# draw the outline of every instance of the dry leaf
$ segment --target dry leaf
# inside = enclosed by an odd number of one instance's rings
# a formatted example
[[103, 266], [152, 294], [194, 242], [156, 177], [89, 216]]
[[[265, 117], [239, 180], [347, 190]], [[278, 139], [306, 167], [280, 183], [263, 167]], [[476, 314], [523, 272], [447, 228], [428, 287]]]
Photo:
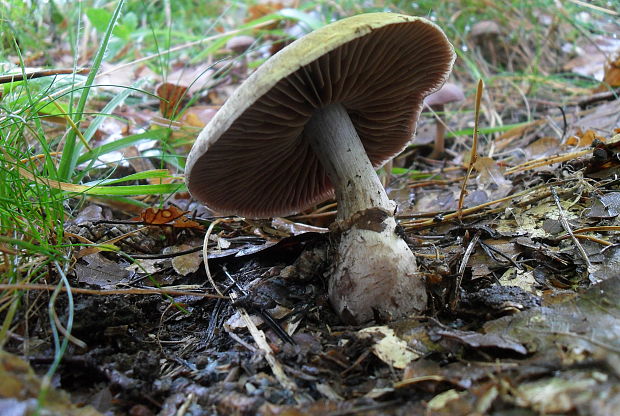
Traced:
[[188, 97], [188, 88], [183, 86], [177, 85], [170, 83], [161, 83], [156, 90], [157, 95], [161, 98], [160, 103], [160, 111], [163, 117], [170, 119], [176, 118], [183, 106], [182, 102]]
[[202, 128], [212, 119], [217, 112], [219, 107], [210, 105], [197, 105], [189, 108], [185, 111], [181, 117], [180, 121], [186, 126]]
[[[172, 265], [175, 271], [182, 276], [186, 276], [191, 273], [198, 271], [202, 262], [201, 252], [193, 252], [187, 254], [176, 256], [172, 258]], [[177, 246], [167, 247], [164, 249], [164, 253], [174, 253], [191, 249], [193, 247], [187, 244], [182, 244]]]
[[595, 92], [601, 92], [608, 91], [609, 87], [614, 88], [620, 86], [620, 55], [619, 53], [614, 61], [608, 61], [605, 66], [605, 72], [602, 84], [593, 91]]
[[202, 229], [203, 227], [198, 223], [189, 219], [184, 215], [189, 211], [182, 211], [178, 208], [174, 206], [171, 206], [167, 208], [148, 208], [142, 212], [140, 216], [132, 219], [134, 221], [141, 221], [148, 225], [160, 225], [172, 223], [171, 225], [177, 228], [193, 228]]
[[587, 147], [592, 146], [594, 140], [599, 140], [605, 143], [606, 138], [598, 134], [592, 129], [589, 129], [583, 132], [579, 129], [575, 136], [571, 136], [567, 141], [567, 145], [582, 147]]
[[[245, 20], [245, 22], [250, 22], [274, 13], [284, 8], [284, 5], [278, 2], [265, 2], [267, 3], [258, 4], [248, 7], [248, 16]], [[270, 25], [262, 27], [261, 30], [271, 30], [277, 28], [279, 22], [277, 22]]]
[[387, 364], [399, 369], [403, 369], [412, 361], [417, 359], [421, 356], [411, 349], [404, 340], [397, 336], [393, 329], [386, 326], [376, 326], [360, 330], [358, 334], [363, 337], [372, 336], [376, 341], [372, 348], [373, 353], [380, 359]]

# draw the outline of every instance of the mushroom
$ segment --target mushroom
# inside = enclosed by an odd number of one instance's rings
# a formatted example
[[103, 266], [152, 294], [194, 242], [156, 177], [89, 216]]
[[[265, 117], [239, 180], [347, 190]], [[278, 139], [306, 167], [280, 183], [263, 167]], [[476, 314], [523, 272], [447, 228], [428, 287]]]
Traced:
[[498, 23], [491, 20], [483, 20], [476, 23], [471, 27], [470, 36], [475, 45], [479, 48], [482, 58], [493, 65], [493, 67], [497, 67], [498, 61], [499, 60], [495, 46], [499, 44], [502, 31]]
[[241, 85], [199, 135], [187, 159], [186, 178], [188, 189], [195, 198], [217, 212], [256, 218], [288, 215], [309, 208], [336, 194], [338, 212], [332, 235], [333, 244], [328, 288], [331, 304], [344, 322], [361, 323], [374, 319], [393, 319], [424, 310], [427, 300], [424, 280], [416, 270], [415, 257], [403, 239], [397, 235], [393, 203], [388, 198], [374, 170], [408, 146], [425, 96], [439, 88], [446, 80], [455, 58], [453, 48], [440, 28], [426, 19], [391, 13], [370, 13], [354, 16], [325, 26], [292, 43], [268, 60]]
[[252, 36], [246, 35], [240, 35], [230, 38], [226, 43], [226, 48], [238, 54], [242, 54], [252, 46], [256, 40]]
[[[436, 113], [443, 112], [445, 104], [462, 101], [465, 98], [462, 90], [458, 85], [450, 83], [446, 83], [437, 91], [429, 95], [424, 99], [424, 103]], [[429, 156], [432, 159], [438, 159], [443, 155], [445, 148], [445, 133], [446, 127], [444, 122], [436, 115], [436, 137], [433, 150]]]
[[246, 76], [248, 65], [248, 61], [246, 53], [255, 42], [254, 37], [247, 35], [241, 35], [230, 38], [227, 42], [225, 48], [231, 51], [240, 56], [240, 62], [236, 72], [242, 77]]

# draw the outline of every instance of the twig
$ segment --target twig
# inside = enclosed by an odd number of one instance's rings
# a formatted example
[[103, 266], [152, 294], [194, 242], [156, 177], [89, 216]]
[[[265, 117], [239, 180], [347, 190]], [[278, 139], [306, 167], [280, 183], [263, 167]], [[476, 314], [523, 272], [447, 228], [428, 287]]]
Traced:
[[[523, 266], [520, 265], [508, 256], [496, 248], [490, 245], [485, 243], [482, 241], [480, 241], [481, 246], [485, 249], [490, 251], [493, 253], [498, 255], [503, 258], [510, 263], [519, 270], [523, 270]], [[495, 257], [495, 256], [490, 253], [486, 253], [495, 260], [498, 261]]]
[[475, 106], [475, 116], [474, 123], [473, 140], [470, 159], [468, 168], [464, 181], [463, 179], [458, 205], [458, 215], [460, 219], [466, 191], [466, 186], [478, 157], [477, 149], [478, 141], [479, 113], [480, 115], [480, 105], [482, 93], [484, 86], [482, 79], [480, 79], [477, 86]]
[[570, 160], [592, 153], [593, 149], [590, 148], [583, 150], [566, 154], [552, 156], [534, 160], [528, 161], [521, 164], [508, 169], [503, 173], [507, 175], [513, 174], [543, 166], [545, 166]]
[[198, 246], [172, 253], [143, 254], [133, 254], [125, 253], [130, 257], [134, 259], [163, 259], [172, 258], [189, 254], [203, 250], [203, 246]]
[[341, 372], [339, 376], [343, 378], [346, 377], [349, 372], [356, 368], [370, 355], [371, 349], [366, 349], [355, 361], [353, 364], [346, 369]]
[[[605, 246], [608, 247], [613, 245], [613, 243], [594, 237], [581, 234], [576, 234], [575, 232], [574, 237], [576, 238], [591, 241]], [[565, 236], [566, 239], [569, 236]]]
[[192, 391], [187, 397], [183, 404], [180, 406], [175, 416], [184, 416], [186, 413], [189, 407], [195, 400], [195, 395]]
[[90, 68], [85, 68], [77, 70], [71, 69], [56, 69], [42, 70], [24, 74], [23, 73], [17, 74], [12, 74], [0, 76], [0, 84], [22, 81], [25, 79], [34, 79], [44, 77], [61, 75], [70, 74], [74, 74], [84, 75], [90, 73]]
[[203, 260], [206, 273], [209, 281], [213, 287], [220, 296], [224, 296], [223, 294], [215, 283], [211, 274], [210, 269], [208, 263], [208, 246], [209, 238], [214, 227], [219, 223], [225, 221], [222, 219], [217, 219], [211, 223], [206, 232], [203, 245]]
[[[133, 235], [135, 235], [145, 230], [148, 227], [144, 226], [137, 229], [123, 234], [119, 236], [105, 241], [100, 243], [96, 243], [90, 246], [85, 247], [81, 249], [75, 254], [75, 258], [79, 259], [88, 255], [94, 254], [104, 250], [106, 245], [109, 246], [114, 246], [118, 242], [127, 238]], [[71, 236], [77, 236], [73, 232]]]
[[610, 101], [618, 98], [620, 94], [620, 87], [615, 89], [594, 94], [588, 97], [582, 99], [578, 101], [578, 106], [582, 109], [586, 107], [591, 104], [601, 101]]
[[[281, 385], [287, 390], [294, 392], [298, 391], [298, 388], [294, 381], [288, 378], [282, 367], [275, 357], [274, 353], [267, 341], [264, 332], [258, 329], [252, 320], [246, 309], [237, 305], [235, 307], [242, 318], [244, 322], [255, 342], [264, 355], [265, 359], [271, 368], [274, 375]], [[234, 301], [238, 299], [239, 295], [232, 289], [230, 292], [230, 298]], [[238, 286], [232, 277], [225, 271], [229, 279], [232, 280], [234, 286]]]
[[405, 379], [399, 382], [394, 383], [393, 387], [396, 389], [404, 387], [421, 382], [428, 381], [435, 381], [440, 382], [446, 379], [444, 376], [436, 375], [429, 375], [425, 376], [422, 376], [410, 378]]
[[249, 344], [242, 339], [236, 334], [230, 331], [228, 331], [229, 336], [249, 351], [253, 353], [257, 353], [257, 349], [253, 346]]
[[[74, 293], [90, 295], [151, 295], [155, 294], [159, 295], [182, 296], [193, 296], [207, 298], [224, 299], [228, 299], [228, 297], [219, 295], [207, 294], [200, 292], [193, 292], [171, 289], [145, 289], [141, 288], [127, 289], [118, 289], [100, 290], [80, 288], [76, 288], [72, 287], [70, 292]], [[56, 290], [56, 286], [40, 284], [0, 284], [0, 290], [12, 291], [27, 290], [31, 290], [52, 291]], [[61, 288], [61, 292], [66, 292], [66, 288]]]
[[563, 122], [562, 129], [562, 135], [560, 141], [561, 142], [563, 143], [566, 136], [567, 130], [567, 123], [566, 114], [563, 106], [558, 106], [558, 107], [561, 112]]
[[[259, 309], [258, 312], [265, 323], [285, 342], [287, 342], [292, 345], [296, 344], [292, 337], [279, 325], [269, 312], [263, 309]], [[249, 295], [238, 283], [227, 270], [225, 265], [222, 269], [232, 284], [226, 291], [227, 294], [231, 289], [236, 287], [243, 297]]]
[[[285, 390], [296, 392], [298, 389], [297, 385], [290, 379], [288, 377], [275, 357], [273, 351], [267, 342], [264, 332], [258, 329], [245, 309], [245, 308], [237, 306], [237, 310], [242, 318], [259, 349], [263, 352], [266, 360], [272, 370], [273, 374]], [[232, 291], [230, 297], [234, 300], [238, 296]]]
[[579, 0], [568, 0], [571, 2], [578, 5], [583, 7], [590, 8], [596, 11], [612, 15], [613, 16], [618, 16], [620, 13], [616, 11], [615, 11], [586, 2]]
[[[551, 193], [549, 190], [549, 184], [543, 184], [517, 193], [472, 207], [461, 210], [460, 216], [458, 211], [443, 215], [438, 220], [436, 216], [431, 219], [409, 221], [401, 223], [402, 226], [409, 230], [423, 228], [436, 225], [442, 223], [447, 222], [459, 217], [469, 216], [483, 210], [483, 209], [496, 204], [504, 202], [536, 192], [542, 189], [546, 190], [539, 195], [526, 201], [517, 202], [517, 205], [526, 205], [549, 196]], [[497, 208], [485, 212], [486, 214], [500, 211], [502, 208]], [[563, 192], [569, 192], [571, 189], [564, 189]], [[568, 181], [560, 181], [555, 184], [567, 182]], [[417, 216], [424, 216], [422, 214]]]
[[437, 220], [435, 215], [433, 218], [420, 221], [411, 221], [407, 223], [402, 223], [401, 225], [406, 228], [422, 228], [422, 227], [434, 225], [445, 222], [480, 211], [485, 208], [493, 205], [511, 200], [520, 196], [523, 196], [536, 190], [538, 188], [533, 188], [495, 200], [491, 201], [473, 207], [462, 209], [459, 213], [459, 211], [443, 215], [441, 219]]
[[[579, 228], [573, 231], [574, 234], [579, 234], [587, 232], [611, 231], [620, 231], [620, 226], [597, 226], [593, 227], [587, 227]], [[561, 237], [558, 238], [562, 238], [562, 235]]]
[[593, 283], [595, 283], [590, 273], [592, 266], [587, 254], [577, 238], [575, 236], [566, 217], [555, 188], [556, 187], [551, 187], [551, 192], [558, 210], [559, 219], [561, 224], [564, 229], [572, 239], [575, 246], [586, 264], [588, 270], [590, 281]]
[[450, 307], [452, 311], [456, 310], [457, 305], [460, 297], [459, 294], [464, 274], [468, 261], [476, 246], [480, 238], [481, 234], [479, 230], [474, 236], [470, 242], [463, 256], [462, 261], [460, 265], [457, 273], [457, 277], [452, 295], [452, 298], [450, 302]]

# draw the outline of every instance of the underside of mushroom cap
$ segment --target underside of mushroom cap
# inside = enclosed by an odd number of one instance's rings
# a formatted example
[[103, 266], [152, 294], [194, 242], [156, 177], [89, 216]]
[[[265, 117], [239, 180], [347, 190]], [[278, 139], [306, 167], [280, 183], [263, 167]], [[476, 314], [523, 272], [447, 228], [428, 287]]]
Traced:
[[263, 65], [233, 94], [199, 136], [188, 158], [186, 172], [188, 187], [193, 196], [215, 211], [258, 218], [295, 213], [318, 203], [333, 195], [333, 188], [318, 159], [304, 138], [304, 127], [316, 109], [334, 103], [343, 104], [353, 122], [373, 166], [377, 168], [402, 150], [411, 140], [424, 97], [441, 86], [449, 73], [455, 57], [452, 47], [441, 30], [434, 24], [421, 18], [388, 13], [370, 13], [349, 18], [326, 26], [298, 40], [282, 50]]

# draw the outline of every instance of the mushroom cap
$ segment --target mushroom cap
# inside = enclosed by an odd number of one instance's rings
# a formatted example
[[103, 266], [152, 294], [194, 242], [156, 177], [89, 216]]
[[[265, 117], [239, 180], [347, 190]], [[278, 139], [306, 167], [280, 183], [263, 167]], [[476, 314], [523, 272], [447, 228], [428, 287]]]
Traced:
[[462, 90], [458, 85], [450, 83], [445, 83], [440, 89], [427, 96], [424, 100], [424, 103], [430, 107], [439, 105], [443, 105], [449, 103], [461, 101], [465, 98], [464, 94]]
[[475, 23], [472, 27], [470, 33], [471, 37], [478, 37], [484, 35], [496, 35], [501, 33], [501, 29], [498, 23], [494, 21], [490, 20], [483, 20]]
[[379, 167], [404, 149], [411, 139], [425, 96], [439, 88], [446, 80], [455, 58], [454, 49], [440, 28], [426, 19], [391, 13], [369, 13], [348, 18], [325, 26], [293, 42], [268, 60], [238, 88], [199, 135], [188, 157], [186, 167], [186, 181], [192, 196], [216, 212], [257, 218], [293, 214], [332, 197], [334, 190], [319, 160], [304, 137], [304, 127], [315, 109], [334, 103], [343, 105], [353, 122], [373, 166]]
[[226, 44], [226, 48], [233, 51], [238, 53], [242, 53], [246, 51], [256, 41], [254, 37], [247, 35], [239, 35], [229, 39]]

